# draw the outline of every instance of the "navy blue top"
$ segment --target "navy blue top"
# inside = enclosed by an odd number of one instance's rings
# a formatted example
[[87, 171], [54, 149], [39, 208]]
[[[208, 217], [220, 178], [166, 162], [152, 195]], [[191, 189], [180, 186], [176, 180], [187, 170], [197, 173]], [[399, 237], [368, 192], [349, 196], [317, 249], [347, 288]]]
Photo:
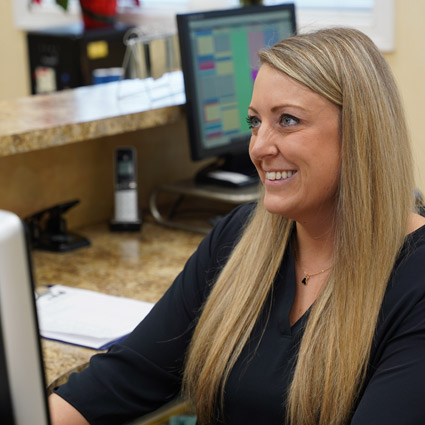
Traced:
[[[125, 341], [114, 346], [107, 353], [93, 356], [89, 368], [70, 377], [69, 382], [55, 391], [80, 411], [92, 425], [122, 424], [153, 411], [176, 396], [180, 389], [184, 358], [196, 320], [216, 275], [226, 261], [252, 209], [252, 205], [243, 205], [222, 220], [201, 243], [173, 284], [144, 320]], [[388, 284], [376, 331], [365, 385], [351, 420], [351, 425], [423, 425], [425, 421], [425, 226], [408, 236]], [[295, 293], [294, 259], [290, 248], [285, 256], [275, 281], [270, 310], [261, 315], [249, 341], [231, 373], [225, 390], [225, 407], [223, 423], [230, 425], [284, 425], [285, 393], [292, 377], [293, 364], [306, 321], [308, 312], [291, 327], [289, 323], [289, 316]]]

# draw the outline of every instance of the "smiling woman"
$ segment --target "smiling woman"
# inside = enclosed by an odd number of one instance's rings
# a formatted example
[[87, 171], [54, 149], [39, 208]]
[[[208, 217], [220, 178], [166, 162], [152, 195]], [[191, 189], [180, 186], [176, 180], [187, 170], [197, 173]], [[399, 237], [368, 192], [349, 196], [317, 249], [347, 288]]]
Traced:
[[288, 37], [259, 53], [261, 63], [249, 111], [252, 135], [251, 154], [264, 185], [264, 195], [258, 203], [242, 205], [220, 221], [209, 233], [164, 296], [126, 340], [113, 346], [108, 353], [92, 357], [89, 367], [58, 388], [50, 400], [55, 425], [86, 424], [113, 425], [127, 423], [138, 416], [144, 416], [183, 393], [196, 407], [198, 425], [422, 425], [425, 421], [425, 284], [425, 219], [415, 213], [411, 153], [401, 101], [390, 68], [370, 38], [355, 29], [337, 28]]
[[[297, 425], [420, 424], [425, 418], [425, 412], [418, 402], [413, 409], [415, 418], [407, 418], [395, 405], [404, 400], [409, 406], [415, 391], [406, 396], [398, 394], [397, 370], [408, 364], [418, 366], [412, 377], [419, 373], [425, 378], [425, 372], [415, 351], [393, 346], [387, 338], [394, 333], [377, 316], [389, 318], [395, 305], [380, 307], [393, 266], [402, 273], [395, 262], [407, 234], [424, 225], [425, 221], [412, 213], [413, 189], [409, 144], [400, 100], [388, 66], [371, 41], [359, 31], [337, 28], [289, 38], [260, 53], [261, 65], [248, 114], [252, 130], [251, 155], [264, 184], [264, 203], [259, 204], [233, 253], [218, 278], [195, 331], [185, 373], [188, 388], [196, 401], [200, 423], [207, 423], [221, 405], [224, 418], [211, 423], [239, 424], [238, 417], [243, 410], [253, 423], [279, 424], [286, 415], [286, 424]], [[272, 390], [260, 398], [258, 386], [261, 380], [261, 392], [281, 388], [282, 400], [271, 417]], [[284, 338], [271, 337], [275, 328], [292, 341], [289, 349]], [[388, 286], [387, 298], [398, 284], [395, 277]], [[399, 167], [397, 182], [386, 172]], [[293, 279], [295, 288], [292, 292], [283, 290]], [[294, 358], [285, 357], [284, 350], [290, 350]], [[272, 360], [266, 347], [276, 353]], [[421, 271], [413, 278], [419, 284]], [[424, 254], [421, 248], [416, 254], [418, 259]], [[283, 300], [289, 305], [284, 312]], [[276, 374], [283, 378], [274, 380]]]

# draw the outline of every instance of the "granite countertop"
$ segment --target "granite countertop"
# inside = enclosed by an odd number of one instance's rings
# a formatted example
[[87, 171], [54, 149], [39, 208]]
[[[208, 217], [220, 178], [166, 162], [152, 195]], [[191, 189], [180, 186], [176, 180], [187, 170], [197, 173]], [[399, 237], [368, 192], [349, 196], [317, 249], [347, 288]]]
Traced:
[[3, 156], [72, 143], [158, 126], [177, 121], [182, 115], [185, 101], [183, 80], [181, 72], [177, 71], [166, 75], [156, 80], [127, 80], [77, 88], [43, 95], [37, 95], [11, 100], [0, 101], [0, 156]]
[[[89, 238], [92, 246], [65, 253], [55, 253], [40, 251], [33, 251], [33, 265], [36, 284], [38, 288], [48, 285], [59, 284], [98, 291], [109, 294], [134, 298], [151, 302], [156, 302], [170, 285], [202, 238], [202, 234], [166, 228], [150, 222], [144, 222], [140, 232], [110, 232], [106, 223], [80, 229], [76, 232]], [[43, 339], [42, 346], [48, 385], [70, 370], [87, 362], [91, 356], [99, 351]]]

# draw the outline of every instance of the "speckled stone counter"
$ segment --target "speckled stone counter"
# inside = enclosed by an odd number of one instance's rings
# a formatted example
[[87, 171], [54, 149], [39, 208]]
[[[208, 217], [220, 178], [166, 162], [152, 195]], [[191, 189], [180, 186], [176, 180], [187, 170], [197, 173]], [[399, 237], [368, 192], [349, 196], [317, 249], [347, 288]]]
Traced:
[[182, 116], [185, 99], [181, 74], [174, 72], [158, 80], [126, 80], [62, 91], [44, 95], [38, 95], [12, 100], [0, 101], [0, 156], [28, 152], [45, 148], [86, 141], [104, 136], [109, 136], [158, 126], [175, 122]]
[[[35, 278], [37, 287], [56, 284], [60, 284], [153, 302], [157, 301], [169, 286], [188, 258], [196, 248], [203, 236], [197, 233], [170, 229], [145, 221], [140, 232], [129, 232], [117, 233], [109, 231], [106, 223], [79, 229], [77, 232], [89, 238], [92, 246], [65, 253], [53, 253], [33, 250], [33, 262]], [[46, 379], [48, 384], [70, 370], [86, 362], [97, 351], [67, 344], [41, 339], [46, 370]]]

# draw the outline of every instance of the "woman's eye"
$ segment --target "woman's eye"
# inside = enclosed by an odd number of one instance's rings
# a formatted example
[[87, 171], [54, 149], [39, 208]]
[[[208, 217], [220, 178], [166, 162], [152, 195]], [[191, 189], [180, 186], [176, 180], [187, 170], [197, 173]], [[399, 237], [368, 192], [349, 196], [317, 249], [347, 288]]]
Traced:
[[281, 116], [280, 120], [280, 124], [286, 127], [293, 126], [299, 123], [299, 119], [296, 118], [288, 114], [285, 114]]
[[248, 116], [246, 119], [248, 126], [251, 129], [258, 126], [260, 124], [260, 120], [257, 117], [253, 116]]

